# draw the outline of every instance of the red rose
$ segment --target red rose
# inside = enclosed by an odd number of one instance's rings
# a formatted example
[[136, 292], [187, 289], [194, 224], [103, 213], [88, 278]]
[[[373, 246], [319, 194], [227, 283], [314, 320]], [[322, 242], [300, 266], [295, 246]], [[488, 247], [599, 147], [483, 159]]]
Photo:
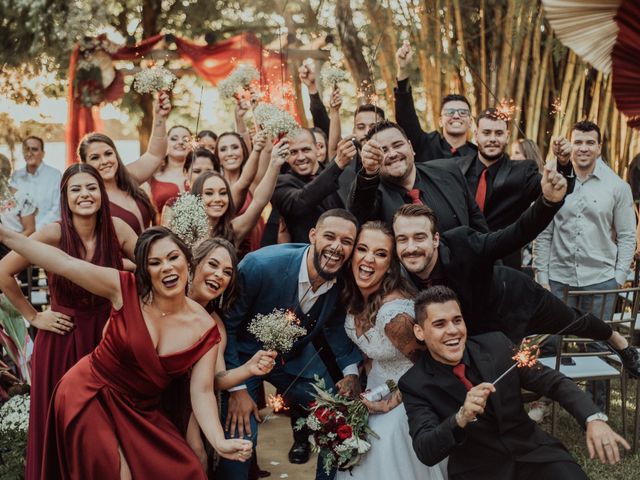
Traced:
[[329, 421], [332, 416], [332, 413], [327, 409], [323, 407], [319, 407], [321, 408], [316, 409], [315, 414], [316, 417], [320, 423], [325, 424]]
[[345, 425], [346, 423], [346, 418], [343, 416], [341, 416], [337, 418], [337, 425], [340, 426]]
[[317, 403], [317, 401], [312, 401], [309, 405], [310, 408], [312, 408], [316, 407]]
[[342, 440], [346, 440], [347, 438], [351, 437], [353, 433], [352, 428], [350, 425], [342, 425], [337, 429], [337, 433], [338, 437]]

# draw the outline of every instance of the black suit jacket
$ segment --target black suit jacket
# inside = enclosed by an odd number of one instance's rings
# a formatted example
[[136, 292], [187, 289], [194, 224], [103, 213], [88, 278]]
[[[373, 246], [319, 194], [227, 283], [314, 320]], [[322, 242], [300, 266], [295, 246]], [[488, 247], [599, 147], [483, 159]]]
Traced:
[[319, 216], [326, 211], [333, 208], [344, 208], [344, 205], [337, 192], [339, 187], [339, 178], [343, 172], [333, 160], [312, 180], [301, 177], [292, 172], [279, 175], [277, 183], [271, 200], [272, 204], [278, 211], [283, 218], [291, 236], [291, 243], [309, 243], [308, 233], [310, 229], [314, 227]]
[[[441, 232], [460, 226], [467, 225], [479, 231], [488, 231], [487, 224], [477, 204], [469, 191], [466, 181], [457, 165], [447, 160], [440, 160], [420, 164], [416, 163], [416, 173], [432, 192], [440, 197], [441, 201], [436, 205], [428, 205], [436, 212]], [[401, 187], [385, 180], [379, 175], [368, 177], [360, 170], [353, 184], [349, 199], [348, 208], [358, 219], [361, 223], [371, 220], [384, 220], [388, 225], [392, 225], [393, 215], [400, 206], [407, 202], [406, 191]]]
[[477, 147], [472, 143], [467, 141], [463, 146], [453, 151], [451, 146], [438, 131], [426, 132], [422, 129], [415, 108], [411, 88], [407, 80], [398, 82], [398, 86], [394, 89], [396, 120], [399, 125], [403, 128], [413, 147], [416, 153], [416, 162], [423, 162], [438, 159], [456, 157], [475, 154]]
[[[497, 260], [527, 244], [546, 228], [555, 214], [562, 207], [562, 202], [553, 205], [547, 204], [541, 197], [511, 225], [495, 232], [485, 233], [476, 231], [469, 227], [459, 227], [440, 234], [440, 243], [438, 249], [438, 263], [431, 277], [440, 276], [436, 283], [442, 283], [453, 289], [458, 296], [467, 327], [472, 334], [498, 329], [505, 332], [514, 340], [522, 338], [527, 330], [527, 322], [533, 315], [541, 293], [536, 283], [524, 274], [511, 268], [494, 265]], [[419, 289], [421, 287], [414, 277], [414, 282]]]
[[[523, 407], [521, 396], [521, 388], [536, 392], [559, 402], [584, 427], [587, 418], [599, 410], [594, 403], [569, 379], [555, 370], [542, 366], [534, 368], [516, 368], [500, 381], [494, 394], [489, 397], [488, 414], [479, 415], [477, 422], [470, 423], [463, 430], [456, 425], [455, 414], [463, 404], [467, 393], [462, 383], [449, 368], [438, 363], [427, 353], [401, 378], [399, 384], [408, 418], [414, 450], [421, 461], [428, 465], [434, 465], [449, 455], [448, 472], [450, 480], [508, 480], [514, 477], [515, 462], [541, 463], [559, 461], [573, 461], [572, 456], [559, 441], [542, 430], [528, 416]], [[501, 332], [487, 334], [468, 338], [466, 347], [472, 368], [479, 376], [481, 381], [492, 382], [512, 365], [513, 345]]]
[[[536, 162], [532, 160], [515, 161], [506, 157], [502, 161], [492, 182], [485, 200], [484, 215], [491, 230], [497, 230], [512, 224], [530, 205], [541, 193], [541, 187], [540, 183], [541, 177]], [[477, 154], [454, 159], [466, 178], [468, 171], [476, 164]], [[475, 189], [470, 184], [470, 189], [475, 199]]]

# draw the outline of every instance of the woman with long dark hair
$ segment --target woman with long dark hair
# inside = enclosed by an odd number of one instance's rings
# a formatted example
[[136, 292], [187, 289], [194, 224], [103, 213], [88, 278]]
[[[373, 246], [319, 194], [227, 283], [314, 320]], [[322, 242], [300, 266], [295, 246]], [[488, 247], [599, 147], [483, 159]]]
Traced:
[[137, 160], [129, 164], [125, 167], [112, 139], [106, 135], [94, 132], [85, 135], [78, 145], [77, 154], [81, 162], [91, 165], [97, 169], [103, 179], [108, 195], [112, 215], [125, 221], [138, 235], [151, 224], [155, 215], [155, 210], [148, 196], [139, 186], [149, 180], [162, 162], [167, 149], [166, 120], [171, 110], [171, 106], [168, 94], [160, 92], [154, 104], [153, 128], [146, 152]]
[[[111, 307], [108, 301], [77, 285], [52, 271], [48, 271], [51, 301], [51, 309], [39, 313], [23, 296], [13, 276], [28, 267], [32, 259], [24, 257], [13, 251], [0, 262], [0, 287], [8, 299], [30, 324], [38, 329], [31, 361], [32, 372], [31, 401], [28, 437], [26, 479], [33, 480], [40, 479], [45, 422], [54, 387], [60, 379], [80, 358], [93, 350], [99, 341]], [[66, 255], [101, 266], [122, 269], [123, 254], [132, 261], [136, 235], [127, 224], [115, 217], [112, 222], [105, 186], [100, 175], [93, 167], [83, 164], [74, 164], [67, 169], [61, 178], [61, 220], [45, 226], [32, 235], [33, 239], [58, 248]]]
[[[413, 298], [415, 291], [409, 282], [402, 274], [395, 251], [393, 234], [383, 221], [366, 222], [361, 228], [356, 241], [349, 271], [345, 273], [345, 287], [343, 293], [343, 300], [346, 307], [345, 330], [351, 339], [372, 362], [367, 381], [367, 390], [382, 386], [389, 381], [398, 382], [400, 378], [413, 364], [424, 347], [419, 345], [413, 333], [413, 325], [415, 316]], [[447, 478], [445, 461], [431, 468], [420, 462], [413, 451], [404, 409], [399, 391], [395, 390], [380, 400], [374, 401], [363, 400], [370, 412], [369, 425], [380, 438], [370, 438], [371, 450], [364, 460], [349, 472], [338, 471], [335, 480], [383, 478], [417, 478], [429, 480], [441, 480]]]
[[198, 195], [202, 198], [209, 221], [210, 227], [210, 237], [221, 237], [233, 243], [237, 248], [258, 222], [262, 211], [269, 201], [275, 187], [280, 170], [288, 155], [288, 140], [282, 139], [272, 150], [270, 163], [255, 192], [255, 196], [244, 211], [236, 215], [236, 205], [232, 192], [232, 188], [225, 176], [215, 172], [204, 173], [197, 179], [192, 187], [191, 193]]
[[136, 274], [93, 264], [70, 256], [48, 245], [30, 239], [26, 240], [0, 226], [0, 239], [27, 258], [71, 282], [82, 285], [94, 295], [108, 299], [113, 310], [101, 342], [91, 354], [84, 357], [65, 375], [56, 387], [47, 424], [43, 479], [73, 479], [106, 478], [113, 479], [154, 478], [207, 479], [200, 462], [171, 422], [159, 409], [159, 396], [173, 378], [191, 371], [190, 390], [193, 411], [205, 435], [221, 456], [246, 461], [251, 455], [251, 442], [237, 439], [226, 440], [218, 415], [213, 380], [220, 336], [214, 320], [200, 305], [186, 296], [192, 258], [188, 247], [168, 229], [161, 227], [148, 228], [139, 238], [135, 246]]

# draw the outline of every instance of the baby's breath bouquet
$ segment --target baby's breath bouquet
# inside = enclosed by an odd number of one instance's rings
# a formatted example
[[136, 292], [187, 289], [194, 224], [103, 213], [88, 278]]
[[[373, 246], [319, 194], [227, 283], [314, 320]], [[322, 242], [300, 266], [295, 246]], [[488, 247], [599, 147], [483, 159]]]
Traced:
[[251, 65], [245, 64], [240, 64], [227, 77], [219, 82], [217, 87], [219, 93], [222, 98], [227, 100], [235, 97], [240, 94], [243, 90], [248, 90], [252, 82], [259, 81], [260, 77], [259, 71]]
[[263, 344], [265, 349], [278, 352], [280, 354], [289, 352], [296, 340], [306, 334], [307, 330], [299, 325], [299, 321], [295, 314], [289, 310], [277, 309], [276, 307], [270, 314], [258, 314], [250, 323], [247, 330], [252, 334]]
[[270, 103], [260, 103], [255, 109], [254, 113], [256, 121], [264, 130], [274, 138], [278, 139], [291, 134], [300, 129], [300, 127], [293, 116], [288, 112], [277, 107]]
[[322, 68], [320, 76], [323, 85], [328, 86], [335, 88], [337, 84], [341, 82], [348, 81], [349, 77], [347, 72], [328, 63]]
[[23, 395], [16, 395], [10, 398], [0, 409], [0, 478], [23, 478], [25, 463], [26, 446], [29, 415], [30, 398], [28, 394]]
[[0, 212], [11, 209], [16, 207], [16, 201], [14, 196], [11, 190], [9, 183], [7, 179], [3, 177], [4, 178], [0, 178]]
[[144, 68], [134, 75], [133, 89], [140, 94], [155, 93], [160, 91], [164, 91], [168, 92], [172, 90], [177, 80], [177, 78], [172, 72], [161, 66], [156, 66], [149, 68]]
[[209, 232], [209, 222], [202, 199], [199, 196], [188, 193], [182, 193], [175, 202], [172, 207], [173, 216], [170, 225], [170, 229], [180, 237], [187, 245], [192, 246], [202, 239], [208, 236]]

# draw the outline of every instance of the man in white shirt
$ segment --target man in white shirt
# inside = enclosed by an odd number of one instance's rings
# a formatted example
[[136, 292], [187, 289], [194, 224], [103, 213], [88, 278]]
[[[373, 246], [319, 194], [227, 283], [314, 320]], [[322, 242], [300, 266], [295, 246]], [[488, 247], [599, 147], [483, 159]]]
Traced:
[[[630, 186], [607, 166], [600, 157], [601, 151], [601, 134], [597, 124], [587, 121], [577, 122], [572, 129], [570, 145], [564, 138], [554, 142], [556, 156], [570, 155], [576, 177], [574, 190], [566, 198], [563, 206], [546, 229], [536, 240], [534, 250], [534, 265], [539, 283], [549, 289], [557, 296], [564, 299], [567, 291], [609, 290], [619, 288], [626, 281], [635, 249], [635, 217]], [[582, 296], [578, 305], [574, 297], [571, 306], [590, 312], [604, 320], [611, 320], [614, 306], [614, 296], [608, 296], [605, 305], [603, 295]], [[602, 396], [596, 399], [600, 403]]]
[[36, 215], [36, 231], [46, 224], [57, 221], [60, 217], [60, 187], [61, 173], [56, 169], [44, 163], [44, 142], [40, 137], [30, 136], [23, 141], [23, 154], [27, 167], [15, 171], [11, 180], [12, 185], [18, 190], [30, 196], [35, 202], [38, 209]]

